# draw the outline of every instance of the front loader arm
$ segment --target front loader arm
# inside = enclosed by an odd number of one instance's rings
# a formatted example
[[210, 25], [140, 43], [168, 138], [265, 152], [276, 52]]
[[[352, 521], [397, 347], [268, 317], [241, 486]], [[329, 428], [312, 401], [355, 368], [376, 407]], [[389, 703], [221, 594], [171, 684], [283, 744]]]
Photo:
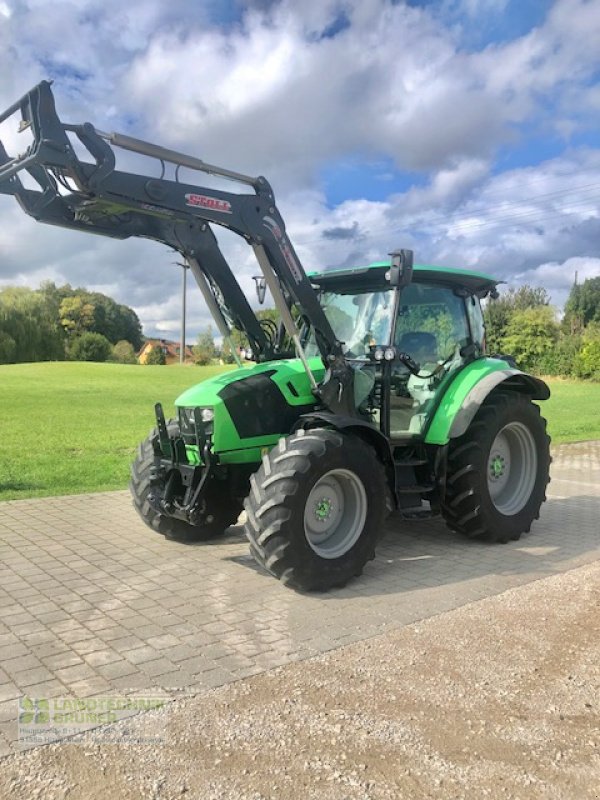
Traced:
[[[20, 110], [21, 116], [20, 131], [30, 130], [34, 141], [23, 153], [11, 159], [0, 142], [0, 193], [13, 194], [25, 212], [39, 221], [122, 239], [134, 236], [152, 239], [171, 246], [187, 259], [195, 259], [204, 273], [219, 290], [235, 324], [246, 332], [255, 350], [266, 360], [277, 357], [220, 249], [210, 226], [218, 224], [240, 235], [255, 248], [262, 266], [269, 268], [314, 328], [318, 346], [326, 363], [341, 377], [350, 370], [343, 362], [342, 344], [336, 338], [287, 235], [284, 222], [276, 206], [272, 189], [264, 177], [255, 178], [210, 165], [198, 159], [120, 134], [106, 134], [96, 130], [91, 124], [73, 125], [62, 123], [57, 116], [50, 83], [43, 81], [0, 116], [0, 124]], [[158, 159], [162, 165], [161, 177], [155, 178], [117, 170], [112, 145]], [[235, 193], [184, 183], [178, 179], [180, 166], [250, 185], [254, 193]], [[76, 136], [93, 158], [93, 163], [79, 160], [68, 134]], [[18, 175], [25, 170], [40, 188], [26, 189]], [[165, 162], [177, 165], [174, 179], [164, 178]]]

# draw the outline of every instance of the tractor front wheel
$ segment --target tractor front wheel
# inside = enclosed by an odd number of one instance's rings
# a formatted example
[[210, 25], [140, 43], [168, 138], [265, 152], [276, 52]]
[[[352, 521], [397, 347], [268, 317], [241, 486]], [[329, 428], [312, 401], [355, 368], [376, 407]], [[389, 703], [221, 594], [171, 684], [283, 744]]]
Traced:
[[482, 405], [465, 434], [449, 444], [445, 499], [442, 506], [443, 515], [449, 527], [470, 537], [503, 543], [519, 539], [522, 533], [529, 531], [533, 521], [539, 518], [540, 508], [545, 499], [545, 492], [549, 479], [550, 452], [546, 424], [537, 405], [524, 395], [509, 391], [493, 393]]
[[250, 479], [251, 489], [245, 503], [247, 517], [245, 532], [255, 559], [273, 575], [292, 588], [309, 591], [322, 591], [345, 584], [352, 577], [360, 574], [366, 562], [374, 557], [376, 544], [382, 532], [386, 507], [387, 484], [383, 467], [372, 448], [357, 436], [328, 429], [314, 429], [306, 431], [301, 430], [281, 440], [263, 459], [261, 467]]
[[[183, 541], [205, 541], [223, 534], [225, 530], [236, 522], [242, 510], [242, 502], [229, 492], [227, 483], [214, 480], [207, 488], [205, 498], [205, 524], [193, 525], [182, 520], [159, 513], [149, 502], [148, 495], [153, 491], [164, 489], [156, 475], [155, 467], [157, 463], [159, 450], [158, 434], [155, 428], [147, 438], [140, 444], [136, 458], [131, 466], [130, 489], [135, 509], [143, 520], [149, 527], [168, 538]], [[177, 422], [169, 421], [167, 430], [172, 438], [180, 433]]]

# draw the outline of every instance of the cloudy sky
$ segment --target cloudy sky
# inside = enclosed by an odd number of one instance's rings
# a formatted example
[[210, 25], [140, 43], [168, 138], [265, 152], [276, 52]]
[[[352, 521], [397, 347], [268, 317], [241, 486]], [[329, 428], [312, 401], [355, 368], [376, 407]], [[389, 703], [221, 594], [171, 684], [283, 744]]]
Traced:
[[[269, 178], [292, 239], [307, 270], [368, 263], [399, 247], [413, 247], [417, 262], [459, 266], [487, 271], [513, 284], [544, 285], [560, 307], [577, 272], [580, 280], [600, 274], [600, 0], [193, 0], [51, 0], [0, 0], [0, 107], [7, 107], [42, 78], [52, 78], [59, 112], [68, 122], [92, 121], [100, 130], [117, 130], [199, 156], [209, 162]], [[97, 288], [136, 308], [147, 334], [178, 338], [181, 273], [173, 253], [156, 244], [137, 240], [118, 242], [40, 225], [22, 213], [12, 198], [0, 195], [0, 283], [36, 286], [45, 279]], [[224, 233], [218, 236], [248, 293], [257, 270], [249, 246]], [[190, 341], [209, 320], [197, 291], [189, 287]], [[13, 144], [14, 136], [1, 127], [0, 138]]]

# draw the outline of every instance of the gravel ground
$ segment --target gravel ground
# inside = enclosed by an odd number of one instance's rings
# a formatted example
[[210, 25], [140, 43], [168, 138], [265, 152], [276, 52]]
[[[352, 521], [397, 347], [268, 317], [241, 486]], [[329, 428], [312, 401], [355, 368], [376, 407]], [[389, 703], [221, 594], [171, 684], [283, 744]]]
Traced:
[[508, 592], [310, 660], [286, 666], [200, 695], [178, 699], [159, 712], [149, 712], [127, 724], [134, 731], [163, 731], [164, 745], [98, 745], [90, 741], [41, 747], [3, 759], [0, 771], [0, 799], [86, 800], [109, 797], [125, 800], [187, 798], [277, 799], [294, 798], [378, 799], [419, 798], [571, 798], [575, 800], [600, 799], [600, 561]]

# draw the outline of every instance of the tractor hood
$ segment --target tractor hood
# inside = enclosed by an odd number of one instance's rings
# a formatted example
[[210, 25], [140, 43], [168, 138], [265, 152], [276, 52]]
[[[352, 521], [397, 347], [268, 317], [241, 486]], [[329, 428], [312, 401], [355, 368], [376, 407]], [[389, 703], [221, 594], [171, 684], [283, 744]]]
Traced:
[[[214, 414], [213, 431], [213, 452], [218, 454], [222, 463], [234, 463], [239, 461], [260, 460], [262, 448], [271, 446], [292, 429], [300, 415], [313, 409], [316, 401], [300, 359], [290, 359], [270, 362], [232, 370], [208, 379], [188, 389], [176, 399], [177, 408], [211, 408]], [[308, 360], [317, 381], [323, 380], [325, 369], [320, 357]]]

